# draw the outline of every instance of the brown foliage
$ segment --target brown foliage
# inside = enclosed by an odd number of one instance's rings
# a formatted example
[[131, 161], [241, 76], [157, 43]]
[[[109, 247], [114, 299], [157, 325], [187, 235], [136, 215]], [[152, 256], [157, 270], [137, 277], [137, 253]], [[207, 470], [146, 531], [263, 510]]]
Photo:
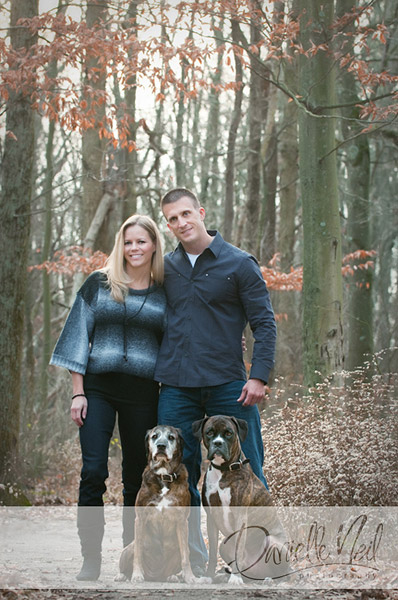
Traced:
[[[53, 261], [47, 261], [41, 264], [30, 266], [28, 270], [45, 270], [49, 273], [60, 273], [68, 275], [72, 275], [77, 272], [81, 272], [88, 274], [95, 270], [103, 267], [108, 256], [100, 251], [94, 252], [90, 249], [75, 245], [56, 252]], [[303, 267], [291, 267], [290, 272], [285, 273], [280, 270], [279, 263], [279, 252], [269, 262], [269, 266], [262, 266], [261, 271], [266, 282], [267, 286], [270, 290], [285, 291], [301, 291], [302, 287]], [[374, 267], [374, 261], [364, 259], [377, 255], [375, 251], [360, 250], [346, 255], [343, 259], [343, 263], [342, 272], [344, 276], [353, 275], [358, 269], [362, 270], [366, 270]], [[349, 261], [365, 260], [365, 262], [359, 262], [352, 266]]]
[[[394, 90], [398, 77], [385, 69], [377, 71], [377, 62], [367, 59], [367, 54], [376, 46], [383, 50], [388, 39], [387, 26], [375, 22], [375, 10], [371, 3], [356, 8], [336, 21], [327, 36], [329, 41], [305, 50], [299, 40], [299, 22], [290, 14], [278, 19], [273, 18], [274, 4], [260, 8], [250, 1], [216, 0], [210, 3], [204, 0], [166, 5], [139, 3], [137, 20], [126, 18], [128, 2], [121, 0], [110, 12], [108, 21], [89, 28], [84, 21], [76, 21], [68, 15], [45, 12], [34, 18], [20, 20], [19, 25], [39, 36], [39, 42], [28, 51], [11, 48], [5, 40], [0, 40], [0, 57], [3, 67], [0, 71], [0, 97], [6, 102], [11, 90], [18, 90], [30, 97], [35, 109], [67, 129], [80, 131], [95, 127], [112, 145], [133, 150], [135, 145], [130, 136], [133, 123], [124, 104], [116, 104], [111, 92], [96, 89], [90, 84], [102, 77], [117, 78], [121, 87], [127, 89], [135, 84], [137, 73], [152, 92], [157, 101], [163, 101], [167, 90], [173, 90], [176, 98], [196, 98], [201, 88], [214, 88], [219, 91], [236, 87], [236, 82], [226, 80], [216, 85], [205, 75], [206, 58], [219, 52], [226, 53], [226, 65], [231, 69], [231, 54], [238, 56], [244, 66], [249, 66], [251, 57], [263, 64], [271, 61], [291, 61], [295, 54], [305, 55], [309, 59], [319, 52], [332, 53], [339, 67], [353, 73], [361, 89], [361, 117], [369, 120], [392, 118], [397, 115], [397, 94]], [[201, 35], [201, 26], [208, 24], [209, 18], [223, 15], [237, 22], [241, 30], [241, 42], [238, 46], [227, 37], [218, 45], [207, 35]], [[256, 44], [249, 44], [245, 38], [245, 29], [255, 21], [261, 38]], [[305, 101], [281, 84], [271, 73], [270, 81], [299, 104]], [[183, 30], [196, 29], [199, 35], [182, 37], [177, 43], [172, 37]], [[62, 67], [56, 77], [50, 77], [48, 66], [56, 62]], [[97, 121], [98, 105], [106, 105], [106, 117]], [[351, 54], [345, 48], [355, 35], [355, 53]], [[165, 27], [169, 33], [166, 39], [155, 32]], [[86, 70], [86, 83], [82, 85], [80, 75], [82, 67]], [[346, 25], [354, 23], [354, 31], [347, 30]], [[95, 59], [95, 67], [89, 67], [90, 59]]]
[[273, 418], [264, 420], [265, 472], [278, 504], [282, 505], [393, 506], [398, 505], [398, 448], [396, 443], [398, 416], [397, 396], [398, 380], [396, 375], [379, 375], [377, 362], [382, 358], [381, 353], [363, 368], [353, 373], [345, 373], [345, 382], [340, 386], [333, 384], [333, 378], [327, 379], [309, 391], [298, 386], [290, 385], [285, 389], [283, 380], [279, 380], [270, 395], [269, 402], [274, 404]]

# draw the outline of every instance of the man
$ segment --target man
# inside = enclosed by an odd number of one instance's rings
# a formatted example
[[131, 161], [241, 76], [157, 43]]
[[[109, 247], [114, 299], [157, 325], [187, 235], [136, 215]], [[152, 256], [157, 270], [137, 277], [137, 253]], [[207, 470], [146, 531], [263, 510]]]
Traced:
[[[192, 433], [192, 423], [206, 416], [221, 414], [246, 419], [250, 432], [241, 447], [256, 475], [266, 484], [262, 469], [264, 456], [259, 413], [257, 405], [264, 397], [264, 388], [274, 361], [276, 334], [275, 320], [267, 289], [256, 259], [225, 241], [218, 232], [207, 231], [204, 223], [205, 210], [191, 191], [184, 188], [178, 188], [168, 192], [162, 199], [161, 206], [169, 228], [180, 242], [176, 250], [165, 256], [165, 287], [168, 304], [168, 323], [161, 345], [154, 378], [162, 383], [158, 411], [158, 423], [172, 425], [181, 429], [184, 441], [184, 463], [188, 467], [192, 506], [200, 506], [200, 496], [197, 486], [200, 477], [201, 457], [200, 443]], [[242, 353], [242, 333], [248, 321], [255, 338], [250, 376], [247, 382]], [[191, 542], [191, 560], [195, 552]]]

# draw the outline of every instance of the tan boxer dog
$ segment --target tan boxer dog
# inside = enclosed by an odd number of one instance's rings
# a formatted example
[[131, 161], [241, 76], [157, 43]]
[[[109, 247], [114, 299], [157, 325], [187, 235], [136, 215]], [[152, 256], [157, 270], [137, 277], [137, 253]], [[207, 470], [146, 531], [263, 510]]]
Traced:
[[246, 421], [222, 415], [218, 415], [194, 422], [192, 428], [194, 435], [203, 441], [210, 464], [205, 474], [202, 490], [202, 502], [206, 511], [209, 542], [209, 558], [207, 575], [214, 578], [217, 563], [218, 535], [220, 531], [226, 537], [220, 546], [220, 555], [227, 564], [229, 573], [228, 583], [237, 585], [247, 582], [261, 582], [268, 578], [283, 578], [289, 571], [284, 551], [285, 535], [272, 501], [271, 496], [264, 485], [254, 473], [241, 448], [241, 442], [246, 438], [248, 427]]
[[190, 509], [190, 494], [188, 486], [188, 475], [186, 467], [181, 463], [183, 443], [179, 430], [173, 427], [160, 425], [147, 432], [145, 441], [148, 458], [148, 462], [143, 474], [142, 483], [136, 499], [135, 540], [123, 550], [119, 563], [120, 574], [116, 579], [123, 582], [131, 578], [132, 582], [155, 581], [177, 581], [179, 576], [187, 583], [198, 583], [209, 579], [195, 577], [192, 572], [189, 560], [188, 537], [188, 517]]

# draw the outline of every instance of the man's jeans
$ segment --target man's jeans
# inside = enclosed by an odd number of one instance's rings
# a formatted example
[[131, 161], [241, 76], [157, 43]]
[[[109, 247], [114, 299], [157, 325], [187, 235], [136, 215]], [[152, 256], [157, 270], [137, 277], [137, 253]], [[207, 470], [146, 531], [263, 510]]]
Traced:
[[[262, 471], [264, 453], [259, 412], [257, 406], [250, 406], [246, 407], [237, 402], [246, 381], [240, 380], [216, 386], [197, 388], [178, 388], [162, 384], [158, 408], [158, 424], [172, 425], [181, 429], [184, 442], [184, 448], [183, 461], [188, 470], [192, 506], [200, 507], [200, 494], [197, 487], [201, 473], [201, 448], [200, 443], [194, 436], [192, 432], [192, 423], [206, 416], [225, 415], [243, 419], [248, 423], [248, 434], [246, 439], [242, 444], [242, 449], [246, 457], [250, 459], [250, 464], [254, 472], [267, 487], [266, 481]], [[206, 556], [206, 551], [202, 538], [195, 536], [191, 525], [190, 530], [190, 539], [191, 561], [193, 565], [203, 563]], [[196, 523], [199, 509], [194, 509]]]

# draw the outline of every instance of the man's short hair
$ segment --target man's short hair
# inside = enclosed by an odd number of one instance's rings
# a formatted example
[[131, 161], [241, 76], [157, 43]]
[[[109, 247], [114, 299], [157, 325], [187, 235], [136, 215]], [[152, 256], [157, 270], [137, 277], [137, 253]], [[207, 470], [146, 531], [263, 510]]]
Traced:
[[198, 199], [195, 194], [191, 191], [185, 188], [176, 188], [169, 191], [165, 194], [161, 200], [161, 210], [167, 204], [173, 203], [179, 200], [184, 197], [189, 197], [192, 201], [195, 207], [199, 209], [200, 207], [200, 203]]

